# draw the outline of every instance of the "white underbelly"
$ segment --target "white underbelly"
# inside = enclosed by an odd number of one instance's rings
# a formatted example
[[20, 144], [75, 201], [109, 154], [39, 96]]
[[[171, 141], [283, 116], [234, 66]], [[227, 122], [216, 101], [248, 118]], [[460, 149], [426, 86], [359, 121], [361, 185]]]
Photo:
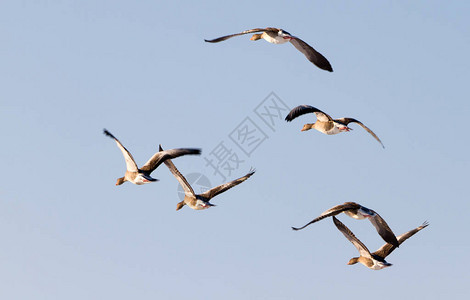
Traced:
[[287, 40], [289, 39], [285, 39], [279, 36], [277, 36], [274, 38], [268, 35], [265, 35], [263, 38], [267, 41], [274, 44], [283, 44], [289, 41]]
[[349, 211], [345, 211], [344, 213], [349, 216], [355, 219], [360, 220], [367, 218], [364, 215], [358, 214], [353, 213]]
[[328, 131], [323, 132], [328, 135], [334, 135], [340, 133], [341, 131], [338, 127], [334, 126], [333, 128]]
[[189, 201], [186, 203], [191, 209], [198, 210], [203, 210], [208, 208], [210, 206], [201, 206], [201, 202], [202, 201], [198, 200], [194, 203], [194, 202]]
[[374, 265], [371, 268], [371, 269], [376, 270], [380, 270], [387, 267], [389, 266], [384, 264], [383, 263], [378, 261], [374, 261]]
[[133, 183], [137, 185], [142, 185], [150, 182], [152, 182], [148, 180], [143, 177], [144, 176], [139, 175], [134, 179]]

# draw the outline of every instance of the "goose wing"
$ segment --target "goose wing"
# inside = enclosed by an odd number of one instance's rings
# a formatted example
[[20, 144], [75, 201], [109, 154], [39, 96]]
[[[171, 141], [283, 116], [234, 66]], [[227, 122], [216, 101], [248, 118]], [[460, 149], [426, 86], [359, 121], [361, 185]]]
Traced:
[[[172, 162], [171, 159], [167, 159], [163, 161], [166, 166], [167, 166], [170, 171], [176, 178], [179, 182], [183, 189], [185, 193], [185, 195], [191, 196], [195, 196], [194, 190], [192, 189], [191, 185], [187, 182], [186, 178], [182, 175]], [[164, 151], [160, 144], [159, 149], [159, 151]]]
[[227, 183], [220, 185], [209, 190], [201, 194], [201, 196], [209, 200], [219, 194], [224, 192], [233, 187], [243, 182], [253, 175], [255, 171], [256, 170], [252, 169], [244, 176]]
[[[403, 234], [398, 236], [397, 239], [400, 246], [405, 240], [406, 240], [421, 230], [427, 227], [429, 224], [426, 220], [422, 225]], [[389, 243], [386, 243], [379, 249], [372, 254], [380, 257], [385, 258], [392, 252], [397, 248], [393, 245]]]
[[298, 50], [305, 55], [307, 59], [321, 69], [331, 72], [333, 72], [332, 66], [329, 62], [322, 54], [318, 52], [312, 47], [302, 40], [296, 37], [292, 37], [292, 39], [290, 39], [290, 43]]
[[369, 220], [376, 229], [379, 234], [386, 242], [398, 247], [399, 245], [397, 238], [386, 222], [379, 214], [374, 211], [375, 215], [374, 217], [370, 217]]
[[341, 118], [339, 119], [335, 119], [334, 121], [338, 123], [341, 123], [347, 125], [350, 123], [356, 123], [360, 125], [363, 128], [370, 134], [381, 144], [383, 148], [385, 148], [383, 144], [377, 135], [371, 130], [361, 122], [353, 118]]
[[339, 205], [333, 207], [325, 211], [318, 217], [314, 219], [305, 225], [301, 227], [297, 228], [296, 227], [292, 227], [293, 230], [300, 230], [316, 222], [328, 217], [337, 215], [345, 211], [353, 209], [357, 209], [359, 206], [358, 204], [351, 202], [346, 202], [346, 203]]
[[227, 40], [227, 39], [238, 36], [252, 33], [270, 31], [271, 29], [269, 28], [256, 28], [254, 29], [246, 30], [239, 33], [232, 34], [224, 36], [210, 40], [206, 40], [205, 38], [205, 42], [214, 43], [215, 43]]
[[315, 113], [316, 116], [318, 121], [325, 122], [332, 121], [332, 119], [329, 115], [318, 109], [312, 106], [308, 105], [299, 105], [291, 110], [289, 113], [285, 118], [286, 121], [289, 122], [298, 117], [305, 114], [310, 113]]
[[126, 167], [128, 171], [132, 172], [136, 172], [138, 171], [138, 167], [134, 159], [131, 154], [121, 143], [115, 136], [111, 134], [108, 130], [104, 129], [103, 131], [105, 135], [110, 137], [115, 140], [116, 143], [118, 147], [121, 151], [125, 159], [126, 163]]
[[360, 254], [360, 255], [365, 257], [372, 258], [370, 252], [367, 248], [347, 227], [334, 216], [333, 217], [333, 222], [340, 232], [342, 232], [345, 237], [356, 247]]
[[[201, 153], [201, 149], [190, 148], [180, 148], [176, 149], [172, 149], [168, 150], [160, 151], [156, 153], [147, 161], [145, 165], [141, 167], [141, 170], [145, 172], [149, 175], [162, 163], [166, 160], [176, 158], [180, 156], [187, 155], [198, 155]], [[161, 144], [160, 147], [161, 149]]]

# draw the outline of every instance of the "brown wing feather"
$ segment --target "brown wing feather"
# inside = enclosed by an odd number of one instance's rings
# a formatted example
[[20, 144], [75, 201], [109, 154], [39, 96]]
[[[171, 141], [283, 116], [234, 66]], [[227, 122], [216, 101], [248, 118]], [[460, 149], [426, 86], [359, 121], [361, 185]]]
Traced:
[[156, 153], [147, 161], [145, 165], [141, 167], [142, 171], [149, 175], [162, 163], [166, 160], [176, 158], [185, 155], [198, 155], [201, 153], [201, 149], [189, 148], [180, 148], [176, 149], [172, 149], [168, 150], [160, 151]]
[[269, 31], [269, 28], [264, 29], [262, 28], [256, 28], [254, 29], [246, 30], [239, 33], [233, 34], [228, 35], [217, 38], [210, 40], [206, 40], [205, 38], [205, 42], [214, 43], [224, 41], [233, 37], [234, 37], [251, 33], [262, 32]]
[[371, 130], [361, 122], [353, 118], [340, 118], [333, 121], [347, 125], [350, 123], [356, 123], [360, 125], [362, 127], [370, 134], [381, 144], [383, 148], [385, 148], [383, 144], [377, 135]]
[[359, 208], [359, 205], [355, 203], [351, 202], [348, 202], [343, 204], [335, 206], [334, 207], [329, 209], [324, 212], [318, 217], [314, 219], [305, 225], [301, 227], [298, 228], [292, 227], [293, 230], [300, 230], [316, 222], [328, 217], [337, 215], [343, 212], [351, 209], [355, 209]]
[[349, 229], [348, 227], [347, 227], [335, 217], [333, 215], [333, 222], [340, 232], [342, 232], [345, 237], [356, 247], [360, 254], [362, 256], [370, 258], [372, 257], [369, 250], [367, 248]]
[[302, 40], [296, 37], [293, 37], [290, 41], [290, 43], [294, 45], [295, 48], [305, 55], [307, 59], [321, 69], [331, 72], [334, 72], [330, 63], [322, 54], [318, 52], [312, 47]]
[[[397, 239], [400, 246], [405, 240], [406, 240], [421, 230], [427, 227], [429, 224], [426, 220], [422, 225], [403, 234], [397, 237]], [[380, 257], [385, 258], [398, 247], [393, 246], [395, 245], [387, 243], [383, 245], [383, 246], [373, 253], [373, 255], [376, 255]]]
[[121, 151], [125, 159], [127, 171], [132, 172], [136, 172], [138, 171], [138, 167], [133, 157], [130, 152], [126, 149], [118, 139], [107, 130], [103, 128], [103, 133], [107, 136], [108, 136], [115, 140], [116, 143], [118, 147]]
[[255, 173], [255, 169], [251, 169], [249, 173], [244, 176], [227, 183], [220, 185], [209, 190], [201, 194], [201, 196], [209, 200], [219, 194], [224, 192], [233, 187], [241, 183], [246, 180], [250, 177]]
[[[176, 167], [172, 162], [171, 159], [166, 159], [164, 162], [167, 167], [168, 167], [170, 171], [175, 177], [179, 182], [185, 192], [185, 194], [187, 194], [195, 196], [194, 190], [193, 190], [191, 186], [187, 181], [185, 177], [180, 173]], [[159, 149], [159, 151], [164, 151], [160, 144]]]
[[385, 221], [379, 214], [374, 211], [372, 211], [376, 214], [374, 217], [370, 217], [369, 220], [376, 229], [379, 234], [386, 242], [398, 247], [399, 245], [397, 238], [391, 229]]

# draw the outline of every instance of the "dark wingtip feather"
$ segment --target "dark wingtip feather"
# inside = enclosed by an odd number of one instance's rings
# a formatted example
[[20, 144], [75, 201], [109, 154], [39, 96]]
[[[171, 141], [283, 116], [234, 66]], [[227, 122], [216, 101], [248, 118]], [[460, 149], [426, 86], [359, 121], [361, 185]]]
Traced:
[[301, 228], [290, 227], [293, 229], [291, 230], [297, 231]]
[[321, 69], [329, 72], [333, 72], [333, 68], [332, 67], [326, 59], [325, 60], [322, 64], [318, 63], [314, 63], [315, 65]]
[[256, 169], [252, 167], [251, 167], [248, 174], [246, 175], [250, 177], [251, 176], [256, 172]]
[[161, 144], [159, 144], [159, 151], [163, 151]]
[[292, 109], [286, 117], [285, 116], [285, 121], [290, 122], [294, 119], [296, 118], [294, 117], [293, 116], [293, 111]]
[[107, 136], [111, 137], [111, 138], [115, 139], [114, 135], [111, 134], [107, 129], [103, 129], [103, 133]]
[[318, 54], [319, 58], [315, 61], [310, 60], [313, 63], [318, 67], [323, 70], [330, 72], [333, 72], [333, 69], [330, 63], [324, 56], [319, 53]]

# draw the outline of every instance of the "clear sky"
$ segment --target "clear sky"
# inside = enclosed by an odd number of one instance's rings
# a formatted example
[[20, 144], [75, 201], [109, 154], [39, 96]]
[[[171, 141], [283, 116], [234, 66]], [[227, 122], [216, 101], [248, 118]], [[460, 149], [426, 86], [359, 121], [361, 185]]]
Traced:
[[[468, 296], [470, 243], [468, 237], [470, 147], [468, 130], [469, 102], [470, 5], [468, 1], [304, 1], [289, 4], [285, 1], [205, 1], [0, 1], [0, 126], [2, 167], [0, 193], [0, 299], [326, 299], [373, 299], [461, 299]], [[327, 219], [296, 233], [290, 227], [303, 225], [328, 208], [347, 201], [355, 201], [380, 213], [398, 236], [428, 220], [431, 225], [414, 236], [386, 259], [394, 266], [380, 271], [345, 264], [358, 252]], [[123, 157], [113, 141], [101, 133], [106, 127], [131, 151], [138, 164], [143, 164], [161, 145], [165, 148], [200, 147], [203, 155], [178, 158], [173, 161], [183, 174], [194, 174], [201, 185], [215, 185], [245, 175], [252, 166], [258, 170], [249, 180], [212, 200], [216, 206], [206, 211], [174, 210], [179, 199], [177, 181], [163, 165], [152, 174], [161, 181], [138, 187], [129, 183], [116, 187], [114, 181], [126, 171]], [[291, 45], [275, 45], [241, 36], [215, 45], [203, 42], [208, 39], [257, 27], [280, 27], [303, 39], [327, 57], [335, 70], [330, 74], [315, 67]], [[288, 109], [301, 104], [316, 106], [335, 117], [354, 117], [365, 123], [383, 140], [385, 150], [358, 125], [350, 125], [355, 130], [331, 137], [315, 131], [299, 132], [304, 123], [315, 121], [311, 114], [287, 123], [283, 121]], [[384, 244], [369, 222], [338, 216], [372, 251]], [[231, 159], [219, 175], [212, 166], [223, 149]], [[242, 136], [246, 128], [256, 128], [256, 135]]]

